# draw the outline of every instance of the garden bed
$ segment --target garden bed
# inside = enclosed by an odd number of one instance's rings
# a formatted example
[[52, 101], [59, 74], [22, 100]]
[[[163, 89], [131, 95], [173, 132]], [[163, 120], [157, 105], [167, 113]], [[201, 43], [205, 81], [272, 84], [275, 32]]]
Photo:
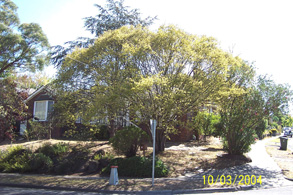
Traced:
[[[237, 165], [241, 165], [250, 161], [250, 159], [243, 156], [233, 156], [225, 155], [221, 141], [217, 138], [211, 137], [204, 141], [196, 141], [180, 143], [172, 143], [168, 142], [166, 145], [166, 150], [157, 155], [169, 168], [169, 172], [168, 177], [174, 177], [183, 176], [187, 174], [193, 174], [200, 173], [208, 169], [221, 169]], [[115, 153], [110, 145], [105, 141], [92, 141], [88, 142], [57, 140], [41, 140], [37, 141], [19, 143], [11, 144], [13, 146], [17, 145], [21, 145], [34, 151], [45, 144], [49, 143], [53, 145], [61, 142], [66, 144], [71, 147], [78, 147], [78, 152], [64, 155], [64, 159], [74, 162], [75, 170], [64, 172], [58, 172], [58, 174], [81, 175], [100, 176], [101, 168], [98, 168], [99, 164], [93, 162], [100, 159], [95, 158], [96, 153], [102, 152], [102, 156], [106, 154], [112, 158], [122, 157]], [[0, 150], [8, 149], [11, 145], [9, 144], [4, 144], [0, 146]], [[149, 156], [152, 152], [152, 147], [148, 147], [144, 155]], [[77, 154], [84, 154], [79, 161], [75, 159]], [[138, 155], [143, 156], [143, 152], [139, 150]], [[85, 149], [86, 153], [82, 153], [81, 149]], [[105, 163], [102, 167], [106, 167]], [[66, 167], [66, 162], [63, 167]]]

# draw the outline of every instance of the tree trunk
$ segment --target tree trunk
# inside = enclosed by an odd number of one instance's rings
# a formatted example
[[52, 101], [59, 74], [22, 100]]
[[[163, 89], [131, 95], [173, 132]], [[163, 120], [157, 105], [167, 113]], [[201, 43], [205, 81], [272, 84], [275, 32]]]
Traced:
[[157, 154], [165, 150], [166, 137], [164, 133], [164, 130], [157, 129], [156, 136], [155, 150], [156, 154]]
[[110, 128], [108, 129], [110, 138], [114, 137], [115, 136], [116, 128], [115, 122], [116, 121], [112, 120], [110, 122]]

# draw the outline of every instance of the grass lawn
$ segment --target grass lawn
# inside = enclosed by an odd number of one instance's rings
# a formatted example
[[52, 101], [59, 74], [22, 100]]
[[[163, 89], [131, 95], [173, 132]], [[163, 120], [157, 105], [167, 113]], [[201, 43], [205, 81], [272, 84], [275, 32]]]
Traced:
[[[271, 157], [272, 157], [282, 170], [283, 174], [288, 178], [293, 179], [293, 154], [291, 150], [287, 149], [286, 151], [284, 150], [280, 150], [280, 140], [281, 139], [277, 138], [266, 143], [266, 150]], [[290, 141], [292, 141], [291, 139]]]

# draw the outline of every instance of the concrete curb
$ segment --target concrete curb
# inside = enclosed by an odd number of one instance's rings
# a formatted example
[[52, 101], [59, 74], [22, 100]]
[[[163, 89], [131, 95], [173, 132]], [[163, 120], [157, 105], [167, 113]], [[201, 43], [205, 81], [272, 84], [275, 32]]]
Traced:
[[70, 188], [66, 187], [50, 186], [44, 186], [29, 184], [20, 184], [4, 183], [0, 183], [0, 186], [7, 187], [31, 188], [40, 189], [54, 190], [65, 191], [70, 191], [89, 192], [93, 192], [109, 194], [114, 194], [112, 193], [119, 194], [179, 194], [200, 193], [205, 193], [226, 192], [231, 192], [249, 190], [253, 188], [253, 185], [236, 187], [224, 188], [216, 188], [196, 189], [176, 190], [164, 190], [158, 191], [160, 190], [152, 191], [122, 191], [108, 190], [90, 189]]

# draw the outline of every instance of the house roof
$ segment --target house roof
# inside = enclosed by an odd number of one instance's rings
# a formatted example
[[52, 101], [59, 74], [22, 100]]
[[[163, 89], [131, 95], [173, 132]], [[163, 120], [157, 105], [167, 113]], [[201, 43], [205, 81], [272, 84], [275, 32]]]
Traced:
[[29, 96], [24, 102], [26, 103], [32, 99], [40, 93], [45, 89], [46, 89], [46, 86], [48, 85], [44, 85], [42, 86], [38, 89], [36, 90], [30, 95]]

